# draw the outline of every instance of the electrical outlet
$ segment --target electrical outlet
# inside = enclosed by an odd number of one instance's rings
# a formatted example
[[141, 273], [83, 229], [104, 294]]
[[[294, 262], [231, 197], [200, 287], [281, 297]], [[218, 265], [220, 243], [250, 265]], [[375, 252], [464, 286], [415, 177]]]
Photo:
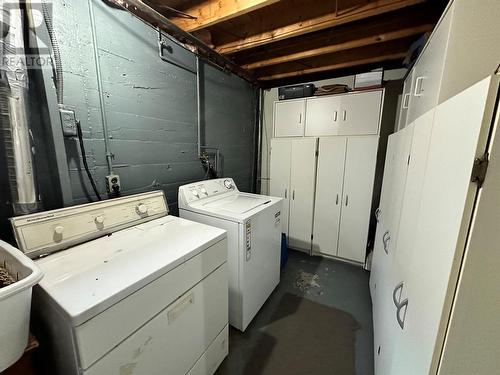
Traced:
[[77, 135], [76, 116], [74, 111], [72, 110], [60, 108], [60, 112], [63, 134], [66, 137], [76, 137]]
[[121, 190], [121, 184], [120, 177], [117, 175], [110, 175], [106, 176], [106, 184], [107, 192], [113, 194], [118, 194]]

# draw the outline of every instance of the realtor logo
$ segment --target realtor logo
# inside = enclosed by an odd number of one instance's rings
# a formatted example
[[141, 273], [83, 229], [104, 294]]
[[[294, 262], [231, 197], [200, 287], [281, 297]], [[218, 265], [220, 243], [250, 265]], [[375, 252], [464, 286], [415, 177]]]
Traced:
[[7, 69], [11, 70], [15, 67], [24, 67], [30, 69], [39, 69], [47, 65], [52, 66], [51, 51], [53, 49], [42, 40], [51, 40], [50, 36], [54, 36], [52, 13], [52, 3], [45, 0], [36, 0], [28, 1], [22, 0], [20, 1], [3, 1], [0, 5], [0, 69]]

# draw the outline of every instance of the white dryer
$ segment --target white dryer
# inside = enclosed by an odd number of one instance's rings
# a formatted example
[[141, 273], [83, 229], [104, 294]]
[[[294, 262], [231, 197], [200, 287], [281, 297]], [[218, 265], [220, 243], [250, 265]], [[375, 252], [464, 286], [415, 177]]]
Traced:
[[50, 364], [52, 373], [67, 375], [139, 374], [158, 375], [212, 375], [228, 353], [227, 239], [225, 231], [168, 215], [168, 211], [163, 192], [154, 192], [19, 217], [11, 220], [20, 249], [34, 258], [44, 254], [53, 254], [37, 259], [36, 264], [45, 272], [45, 278], [34, 291], [33, 306], [33, 325], [38, 338], [47, 352], [45, 358]]
[[226, 230], [228, 238], [229, 303], [229, 321], [232, 326], [240, 330], [244, 331], [278, 284], [280, 279], [280, 263], [282, 223], [281, 224], [282, 198], [271, 197], [240, 192], [231, 178], [208, 180], [183, 186], [179, 190], [179, 211], [181, 217], [187, 219], [214, 226]]

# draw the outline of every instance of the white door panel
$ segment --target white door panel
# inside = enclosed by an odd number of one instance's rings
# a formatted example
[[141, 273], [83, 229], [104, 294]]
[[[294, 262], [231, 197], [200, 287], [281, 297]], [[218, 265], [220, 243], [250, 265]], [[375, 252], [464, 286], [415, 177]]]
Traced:
[[304, 136], [305, 112], [305, 100], [301, 99], [300, 100], [284, 101], [275, 103], [274, 128], [275, 137], [297, 137]]
[[306, 101], [307, 113], [305, 136], [314, 136], [337, 135], [340, 121], [340, 110], [341, 96], [332, 96], [328, 97], [309, 99]]
[[[484, 111], [490, 80], [486, 79], [438, 106], [435, 112], [424, 182], [422, 187], [420, 208], [411, 250], [411, 266], [403, 277], [404, 287], [403, 298], [408, 298], [409, 302], [404, 322], [404, 329], [399, 329], [391, 374], [426, 374], [435, 369], [435, 365], [442, 343], [442, 331], [446, 326], [448, 310], [443, 310], [446, 304], [450, 303], [454, 290], [455, 283], [447, 287], [455, 268], [459, 266], [465, 244], [467, 229], [470, 222], [477, 185], [470, 182], [472, 167], [475, 158], [484, 152], [485, 145], [478, 147], [478, 142], [481, 131], [488, 132], [480, 127], [489, 128], [490, 122], [483, 122]], [[483, 134], [482, 143], [486, 139]]]
[[347, 141], [347, 137], [336, 137], [334, 138], [321, 138], [319, 142], [319, 150], [317, 180], [316, 198], [314, 222], [313, 245], [313, 252], [322, 253], [333, 256], [337, 256], [337, 249], [343, 193], [344, 173], [344, 167]]
[[311, 248], [311, 241], [313, 217], [315, 186], [317, 138], [292, 139], [291, 167], [291, 193], [289, 227], [289, 247], [305, 250], [310, 252]]
[[403, 92], [401, 100], [399, 119], [398, 126], [398, 131], [404, 128], [407, 124], [409, 108], [411, 104], [412, 86], [414, 69], [409, 74], [404, 83]]
[[341, 216], [341, 220], [338, 251], [338, 256], [347, 259], [362, 263], [365, 261], [367, 239], [372, 199], [376, 162], [378, 147], [378, 136], [370, 137], [353, 137], [348, 139], [345, 167], [343, 204]]
[[391, 196], [391, 182], [393, 173], [396, 143], [397, 139], [397, 134], [392, 134], [388, 140], [384, 169], [383, 181], [379, 206], [377, 216], [377, 226], [372, 262], [370, 277], [370, 288], [372, 297], [372, 301], [376, 299], [376, 287], [382, 272], [381, 267], [384, 259], [383, 248], [383, 236], [387, 229], [385, 217], [387, 214], [387, 209]]
[[407, 173], [404, 196], [404, 201], [402, 205], [400, 223], [398, 229], [396, 248], [393, 261], [393, 268], [398, 270], [393, 283], [401, 282], [411, 266], [411, 252], [415, 238], [415, 230], [419, 214], [422, 190], [427, 164], [427, 160], [432, 133], [435, 110], [431, 110], [416, 120], [414, 124], [410, 161]]
[[380, 116], [382, 99], [382, 91], [372, 91], [374, 92], [369, 92], [345, 95], [342, 95], [340, 116], [339, 135], [377, 135], [379, 131]]
[[290, 139], [272, 139], [271, 144], [270, 178], [270, 195], [283, 198], [283, 209], [281, 217], [282, 223], [282, 232], [288, 235], [288, 223], [290, 199], [290, 184], [291, 162], [291, 146], [292, 144]]
[[437, 105], [443, 74], [444, 63], [451, 25], [452, 11], [448, 11], [436, 29], [432, 37], [432, 42], [426, 46], [413, 70], [412, 94], [410, 99], [409, 122], [412, 122], [425, 113]]
[[397, 231], [399, 223], [404, 189], [406, 182], [407, 163], [410, 150], [412, 133], [414, 124], [410, 124], [406, 128], [391, 136], [391, 149], [388, 155], [391, 159], [391, 171], [390, 178], [387, 182], [387, 198], [384, 202], [384, 207], [380, 214], [381, 220], [378, 227], [375, 248], [380, 251], [374, 259], [377, 273], [375, 297], [377, 301], [377, 320], [373, 323], [378, 327], [373, 331], [376, 332], [375, 341], [375, 369], [377, 374], [386, 374], [391, 362], [393, 347], [391, 330], [395, 329], [395, 318], [393, 313], [392, 294], [394, 287], [394, 274], [393, 259], [396, 247]]

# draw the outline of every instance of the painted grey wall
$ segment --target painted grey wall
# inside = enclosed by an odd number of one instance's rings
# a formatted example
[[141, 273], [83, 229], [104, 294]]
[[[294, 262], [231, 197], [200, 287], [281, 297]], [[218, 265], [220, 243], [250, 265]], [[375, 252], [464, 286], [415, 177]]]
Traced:
[[[172, 212], [176, 212], [177, 190], [180, 185], [203, 179], [205, 174], [197, 157], [197, 121], [196, 76], [191, 70], [195, 70], [195, 55], [167, 39], [172, 48], [167, 57], [190, 70], [185, 69], [161, 60], [158, 55], [158, 32], [128, 13], [108, 6], [100, 0], [56, 0], [53, 4], [54, 27], [61, 49], [64, 72], [64, 105], [74, 110], [83, 127], [88, 162], [101, 193], [105, 192], [104, 178], [107, 174], [102, 120], [92, 34], [92, 19], [89, 7], [93, 7], [98, 54], [98, 64], [101, 70], [104, 99], [104, 110], [108, 125], [114, 172], [121, 176], [123, 193], [129, 194], [162, 188], [166, 193]], [[203, 95], [203, 143], [220, 149], [224, 176], [234, 177], [241, 190], [250, 191], [252, 187], [255, 117], [255, 92], [251, 85], [239, 78], [204, 64]], [[65, 139], [65, 145], [74, 204], [87, 202], [92, 191], [82, 166], [78, 145], [76, 139]]]

